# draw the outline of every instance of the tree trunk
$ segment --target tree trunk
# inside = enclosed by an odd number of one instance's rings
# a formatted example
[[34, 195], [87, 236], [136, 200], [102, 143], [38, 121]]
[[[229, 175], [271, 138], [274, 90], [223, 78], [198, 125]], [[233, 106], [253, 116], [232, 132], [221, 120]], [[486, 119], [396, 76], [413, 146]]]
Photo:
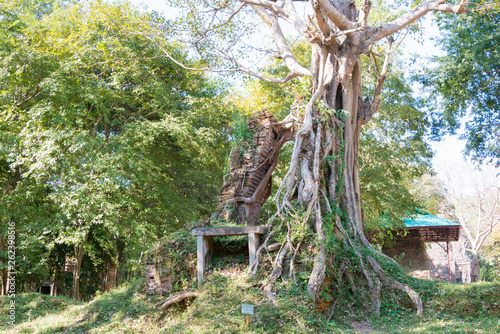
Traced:
[[83, 256], [84, 251], [83, 247], [83, 243], [80, 243], [75, 246], [74, 252], [75, 250], [75, 256], [76, 260], [73, 272], [72, 298], [77, 300], [81, 300], [80, 289], [80, 281], [81, 267]]
[[473, 255], [471, 263], [471, 282], [478, 282], [479, 280], [479, 262], [478, 255], [477, 251], [473, 251]]
[[50, 296], [56, 296], [58, 295], [57, 291], [59, 284], [60, 276], [60, 272], [59, 268], [56, 263], [54, 274], [53, 282], [51, 286]]
[[1, 295], [3, 296], [7, 294], [7, 268], [3, 268], [1, 272], [2, 288]]
[[105, 291], [109, 291], [110, 290], [116, 286], [117, 267], [114, 262], [111, 262], [108, 266], [106, 274], [106, 278]]

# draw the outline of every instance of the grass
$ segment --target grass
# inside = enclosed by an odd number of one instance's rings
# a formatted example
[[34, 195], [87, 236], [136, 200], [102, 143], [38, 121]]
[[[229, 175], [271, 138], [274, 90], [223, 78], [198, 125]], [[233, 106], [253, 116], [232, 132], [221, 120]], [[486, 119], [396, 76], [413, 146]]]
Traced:
[[[8, 326], [6, 315], [10, 299], [6, 297], [0, 297], [0, 332], [5, 333], [195, 333], [344, 333], [366, 332], [393, 333], [500, 333], [500, 283], [452, 284], [436, 283], [432, 294], [427, 295], [424, 315], [420, 317], [388, 299], [383, 304], [380, 316], [374, 316], [355, 310], [347, 316], [330, 320], [317, 313], [313, 304], [304, 296], [306, 292], [288, 282], [278, 283], [279, 290], [274, 303], [270, 302], [261, 288], [263, 284], [247, 276], [243, 263], [225, 271], [215, 266], [204, 284], [201, 296], [184, 304], [174, 306], [167, 310], [156, 309], [155, 304], [165, 297], [144, 295], [144, 281], [138, 280], [127, 283], [116, 289], [98, 296], [92, 302], [80, 303], [65, 297], [53, 297], [35, 293], [21, 294], [16, 297], [16, 326]], [[245, 316], [241, 314], [241, 304], [254, 304], [254, 315], [250, 317], [250, 326], [245, 325]]]
[[[53, 297], [36, 293], [22, 294], [16, 296], [16, 326], [9, 326], [4, 315], [1, 319], [0, 331], [4, 333], [155, 333], [159, 331], [158, 314], [154, 307], [155, 298], [148, 298], [142, 293], [143, 285], [138, 281], [134, 281], [112, 291], [98, 296], [93, 301], [86, 303], [80, 303], [66, 297]], [[8, 297], [0, 297], [0, 311], [2, 315], [6, 314], [9, 301]]]
[[379, 317], [370, 317], [372, 326], [385, 333], [500, 333], [500, 283], [482, 283], [460, 284], [436, 283], [437, 291], [432, 295], [428, 297], [422, 318], [412, 314], [406, 314], [396, 307], [392, 310], [387, 310]]

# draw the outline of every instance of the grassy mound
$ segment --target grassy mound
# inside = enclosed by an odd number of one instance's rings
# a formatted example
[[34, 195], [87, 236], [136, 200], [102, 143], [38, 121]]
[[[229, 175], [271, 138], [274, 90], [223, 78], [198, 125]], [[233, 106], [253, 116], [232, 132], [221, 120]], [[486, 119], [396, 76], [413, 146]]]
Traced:
[[[200, 291], [201, 295], [197, 298], [184, 301], [165, 310], [159, 309], [156, 305], [166, 297], [146, 295], [144, 280], [137, 280], [126, 284], [112, 291], [99, 295], [92, 302], [80, 303], [64, 297], [54, 297], [32, 293], [16, 296], [16, 326], [8, 325], [6, 316], [10, 298], [0, 297], [1, 333], [197, 333], [367, 333], [371, 332], [394, 333], [498, 333], [500, 329], [500, 283], [452, 284], [422, 281], [422, 286], [427, 289], [425, 313], [423, 317], [418, 317], [399, 303], [396, 298], [384, 300], [381, 316], [375, 317], [356, 309], [347, 310], [344, 315], [329, 319], [318, 313], [316, 307], [305, 297], [306, 293], [297, 285], [287, 282], [278, 283], [274, 302], [270, 302], [262, 288], [262, 282], [247, 276], [245, 261], [226, 269], [222, 266], [214, 266]], [[245, 317], [241, 312], [241, 304], [254, 304], [254, 315], [250, 317], [250, 325], [245, 325]]]

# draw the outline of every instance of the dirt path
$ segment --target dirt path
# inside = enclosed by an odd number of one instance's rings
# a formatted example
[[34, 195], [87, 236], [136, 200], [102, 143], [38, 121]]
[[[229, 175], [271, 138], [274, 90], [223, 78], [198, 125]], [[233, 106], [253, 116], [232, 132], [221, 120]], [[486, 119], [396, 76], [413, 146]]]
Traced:
[[365, 321], [352, 321], [351, 324], [355, 333], [359, 333], [363, 334], [368, 333], [377, 333], [379, 332], [375, 330]]

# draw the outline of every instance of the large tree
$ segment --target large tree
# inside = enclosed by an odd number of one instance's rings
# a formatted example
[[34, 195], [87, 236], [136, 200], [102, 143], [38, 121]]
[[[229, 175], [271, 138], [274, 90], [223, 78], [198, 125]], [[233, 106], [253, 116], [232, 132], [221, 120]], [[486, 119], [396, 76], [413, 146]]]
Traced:
[[[175, 31], [172, 35], [192, 44], [204, 67], [198, 69], [210, 71], [241, 71], [270, 82], [283, 83], [292, 80], [310, 80], [311, 88], [306, 94], [298, 96], [288, 116], [279, 122], [273, 121], [265, 123], [274, 131], [273, 150], [280, 150], [280, 141], [288, 135], [287, 129], [294, 128], [294, 145], [288, 171], [277, 193], [277, 213], [269, 223], [271, 229], [268, 238], [282, 226], [288, 226], [288, 235], [308, 224], [312, 224], [315, 232], [317, 251], [307, 284], [308, 294], [318, 299], [327, 273], [338, 270], [340, 278], [345, 267], [329, 268], [334, 254], [329, 246], [336, 236], [342, 239], [339, 243], [354, 251], [360, 273], [369, 288], [373, 311], [378, 313], [380, 304], [379, 296], [382, 286], [405, 290], [415, 303], [420, 314], [422, 310], [421, 300], [411, 288], [387, 276], [373, 256], [358, 251], [359, 246], [372, 249], [364, 233], [358, 157], [361, 129], [379, 109], [381, 88], [386, 78], [391, 54], [398, 43], [398, 32], [407, 29], [422, 16], [433, 11], [463, 13], [467, 7], [467, 1], [449, 4], [444, 0], [432, 0], [421, 3], [410, 3], [395, 11], [388, 8], [373, 8], [370, 1], [319, 0], [299, 1], [240, 0], [236, 1], [170, 1], [181, 7], [181, 19], [165, 28]], [[237, 194], [229, 200], [249, 222], [254, 223], [259, 201], [269, 193], [267, 188], [278, 154], [273, 153], [249, 169], [257, 169], [261, 175], [253, 193]], [[261, 59], [252, 51], [263, 51], [283, 61], [288, 70], [285, 76], [265, 76], [250, 60]], [[374, 56], [379, 75], [372, 96], [362, 96], [361, 55]], [[291, 272], [295, 255], [302, 242], [289, 238], [276, 257], [271, 281], [275, 281], [281, 274], [281, 267], [286, 254], [291, 253]], [[308, 60], [297, 57], [292, 47], [294, 40], [285, 38], [284, 25], [295, 29], [310, 50]], [[255, 27], [252, 17], [261, 20], [273, 44], [257, 48], [251, 48], [258, 38], [252, 34]], [[383, 40], [387, 41], [385, 56], [377, 57], [373, 51], [374, 45]], [[300, 217], [301, 224], [292, 224], [286, 219], [292, 216]], [[296, 8], [298, 3], [305, 5], [305, 10]], [[261, 171], [264, 161], [267, 169]]]
[[[147, 31], [152, 15], [140, 13], [129, 6], [94, 2], [87, 8], [65, 2], [46, 13], [41, 13], [28, 1], [19, 1], [19, 6], [11, 6], [11, 1], [0, 1], [4, 21], [0, 31], [4, 37], [0, 42], [1, 65], [0, 90], [0, 175], [2, 190], [0, 201], [0, 222], [2, 226], [2, 239], [6, 238], [7, 223], [15, 221], [18, 251], [26, 261], [16, 263], [19, 271], [43, 275], [52, 250], [57, 250], [59, 245], [74, 247], [75, 266], [73, 290], [75, 298], [79, 298], [82, 261], [86, 258], [98, 264], [104, 255], [115, 266], [119, 265], [119, 252], [124, 253], [137, 262], [140, 253], [165, 233], [196, 218], [207, 217], [213, 209], [221, 168], [228, 150], [228, 124], [233, 109], [223, 102], [224, 89], [201, 73], [189, 73], [158, 54], [158, 48], [145, 37], [125, 34], [123, 27], [137, 25]], [[186, 59], [183, 51], [178, 47], [170, 49], [180, 58]], [[20, 277], [17, 282], [20, 286], [24, 279]]]

